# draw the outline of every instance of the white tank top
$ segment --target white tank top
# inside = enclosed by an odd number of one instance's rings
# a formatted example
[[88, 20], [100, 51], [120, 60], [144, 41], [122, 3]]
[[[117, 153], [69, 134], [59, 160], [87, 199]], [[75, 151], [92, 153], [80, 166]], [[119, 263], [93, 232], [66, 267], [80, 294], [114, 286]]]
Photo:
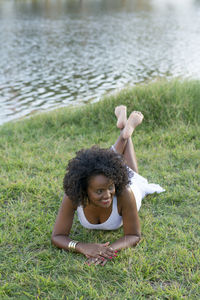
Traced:
[[90, 229], [108, 230], [112, 230], [117, 229], [122, 226], [123, 222], [122, 221], [122, 216], [119, 215], [117, 205], [117, 200], [116, 196], [114, 196], [112, 206], [112, 211], [110, 216], [104, 223], [98, 224], [93, 224], [89, 223], [85, 216], [84, 211], [82, 206], [78, 206], [77, 211], [78, 218], [83, 227]]
[[[83, 227], [90, 229], [108, 230], [112, 230], [117, 229], [122, 226], [123, 223], [122, 216], [119, 215], [117, 205], [117, 199], [114, 195], [112, 207], [112, 211], [110, 216], [104, 223], [98, 224], [93, 224], [89, 223], [85, 216], [82, 206], [78, 206], [77, 210], [78, 218]], [[135, 197], [138, 212], [140, 208], [142, 200], [146, 195], [156, 193], [154, 192], [160, 193], [166, 191], [160, 186], [161, 185], [148, 183], [147, 179], [140, 175], [135, 172], [129, 168], [129, 169], [132, 173], [131, 181], [130, 186], [132, 190]]]

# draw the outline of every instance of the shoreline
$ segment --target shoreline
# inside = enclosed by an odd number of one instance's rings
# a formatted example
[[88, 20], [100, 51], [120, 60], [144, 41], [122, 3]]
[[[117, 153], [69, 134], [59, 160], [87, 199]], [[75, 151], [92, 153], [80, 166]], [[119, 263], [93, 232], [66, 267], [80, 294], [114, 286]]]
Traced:
[[81, 109], [88, 106], [97, 104], [105, 99], [112, 98], [112, 99], [118, 97], [122, 92], [122, 94], [130, 91], [130, 92], [138, 88], [142, 88], [147, 89], [145, 88], [149, 86], [153, 86], [160, 85], [166, 85], [167, 84], [172, 86], [177, 84], [182, 86], [186, 85], [187, 87], [191, 84], [194, 85], [199, 83], [200, 85], [200, 80], [198, 79], [191, 79], [177, 78], [173, 79], [169, 78], [157, 78], [154, 80], [147, 80], [141, 83], [136, 83], [132, 86], [131, 87], [128, 83], [124, 88], [110, 92], [107, 93], [97, 101], [89, 103], [82, 103], [66, 105], [56, 108], [52, 108], [45, 110], [35, 110], [21, 117], [12, 120], [6, 121], [0, 124], [0, 128], [5, 125], [11, 123], [15, 123], [20, 122], [32, 118], [45, 114], [53, 113], [56, 111], [63, 110], [61, 109], [68, 110], [66, 109], [72, 110], [76, 110]]

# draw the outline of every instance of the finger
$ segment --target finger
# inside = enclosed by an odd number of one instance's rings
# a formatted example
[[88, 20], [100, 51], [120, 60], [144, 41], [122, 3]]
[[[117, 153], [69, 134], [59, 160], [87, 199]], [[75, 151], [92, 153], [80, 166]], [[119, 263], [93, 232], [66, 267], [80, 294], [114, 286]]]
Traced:
[[105, 266], [105, 265], [107, 262], [106, 258], [101, 264], [101, 266]]
[[105, 247], [101, 248], [98, 254], [98, 256], [106, 257], [107, 258], [111, 258], [109, 257], [114, 256], [115, 252], [113, 248], [112, 250], [112, 248], [107, 246], [108, 247]]
[[104, 257], [100, 255], [96, 258], [103, 260], [104, 258]]
[[114, 255], [114, 252], [113, 251], [109, 251], [109, 249], [104, 249], [100, 250], [97, 257], [101, 256], [103, 257], [107, 256], [106, 257]]
[[116, 251], [108, 252], [110, 251], [106, 252], [106, 253], [105, 257], [110, 259], [113, 258], [117, 257], [119, 255], [117, 253], [119, 252], [115, 250]]
[[111, 257], [113, 256], [109, 253], [105, 252], [101, 254], [101, 257], [109, 259], [113, 258]]
[[114, 251], [114, 249], [110, 246], [105, 247], [111, 251]]
[[107, 249], [107, 251], [105, 253], [109, 256], [114, 256], [115, 252], [110, 250], [111, 249]]
[[111, 242], [107, 242], [103, 244], [104, 247], [108, 246], [110, 243]]
[[106, 246], [108, 247], [104, 247], [103, 249], [99, 251], [99, 255], [100, 255], [104, 256], [105, 252], [107, 255], [113, 255], [115, 252], [113, 248]]
[[91, 263], [95, 264], [95, 265], [99, 262], [97, 261], [101, 262], [100, 259], [97, 258], [93, 258]]
[[84, 262], [86, 263], [84, 264], [90, 265], [91, 262], [88, 260]]
[[99, 255], [98, 260], [100, 260], [100, 262], [103, 262], [106, 258], [102, 256], [100, 256]]
[[95, 258], [91, 258], [89, 259], [85, 262], [89, 265], [90, 265], [95, 262], [96, 262], [96, 259]]
[[114, 254], [115, 252], [115, 250], [113, 248], [109, 247], [107, 249], [110, 253]]
[[99, 259], [95, 262], [95, 265], [98, 265], [102, 263], [102, 261], [103, 260]]

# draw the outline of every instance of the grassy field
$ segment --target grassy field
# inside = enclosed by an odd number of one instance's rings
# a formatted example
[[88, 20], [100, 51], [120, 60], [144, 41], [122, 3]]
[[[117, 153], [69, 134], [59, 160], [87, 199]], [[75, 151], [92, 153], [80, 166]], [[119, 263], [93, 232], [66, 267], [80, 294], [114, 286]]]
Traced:
[[[63, 108], [20, 121], [6, 124], [0, 127], [0, 276], [0, 299], [161, 299], [200, 299], [200, 272], [199, 268], [200, 256], [199, 206], [200, 192], [199, 184], [200, 172], [200, 81], [159, 81], [126, 89], [116, 95], [107, 97], [98, 103], [78, 108]], [[138, 160], [140, 173], [151, 182], [158, 183], [166, 189], [165, 193], [149, 196], [144, 199], [140, 214], [142, 230], [142, 242], [135, 248], [122, 250], [116, 259], [107, 263], [105, 267], [87, 266], [82, 255], [61, 251], [51, 245], [51, 233], [63, 194], [62, 182], [68, 160], [74, 156], [77, 150], [97, 144], [103, 147], [108, 147], [113, 144], [118, 135], [114, 113], [114, 107], [122, 103], [127, 105], [129, 114], [132, 110], [141, 110], [145, 117], [143, 123], [136, 131], [133, 139]], [[71, 235], [74, 239], [91, 242], [113, 241], [122, 235], [122, 229], [110, 232], [92, 231], [82, 228], [75, 217]]]

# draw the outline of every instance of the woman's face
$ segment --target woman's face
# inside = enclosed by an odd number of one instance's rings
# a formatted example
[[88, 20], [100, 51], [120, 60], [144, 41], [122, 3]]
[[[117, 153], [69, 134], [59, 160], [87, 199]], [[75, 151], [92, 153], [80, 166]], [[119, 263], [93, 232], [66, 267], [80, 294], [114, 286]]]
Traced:
[[87, 192], [90, 203], [96, 206], [103, 207], [108, 207], [111, 205], [113, 198], [115, 194], [115, 186], [112, 180], [101, 174], [99, 175], [95, 175], [93, 176], [89, 179]]

